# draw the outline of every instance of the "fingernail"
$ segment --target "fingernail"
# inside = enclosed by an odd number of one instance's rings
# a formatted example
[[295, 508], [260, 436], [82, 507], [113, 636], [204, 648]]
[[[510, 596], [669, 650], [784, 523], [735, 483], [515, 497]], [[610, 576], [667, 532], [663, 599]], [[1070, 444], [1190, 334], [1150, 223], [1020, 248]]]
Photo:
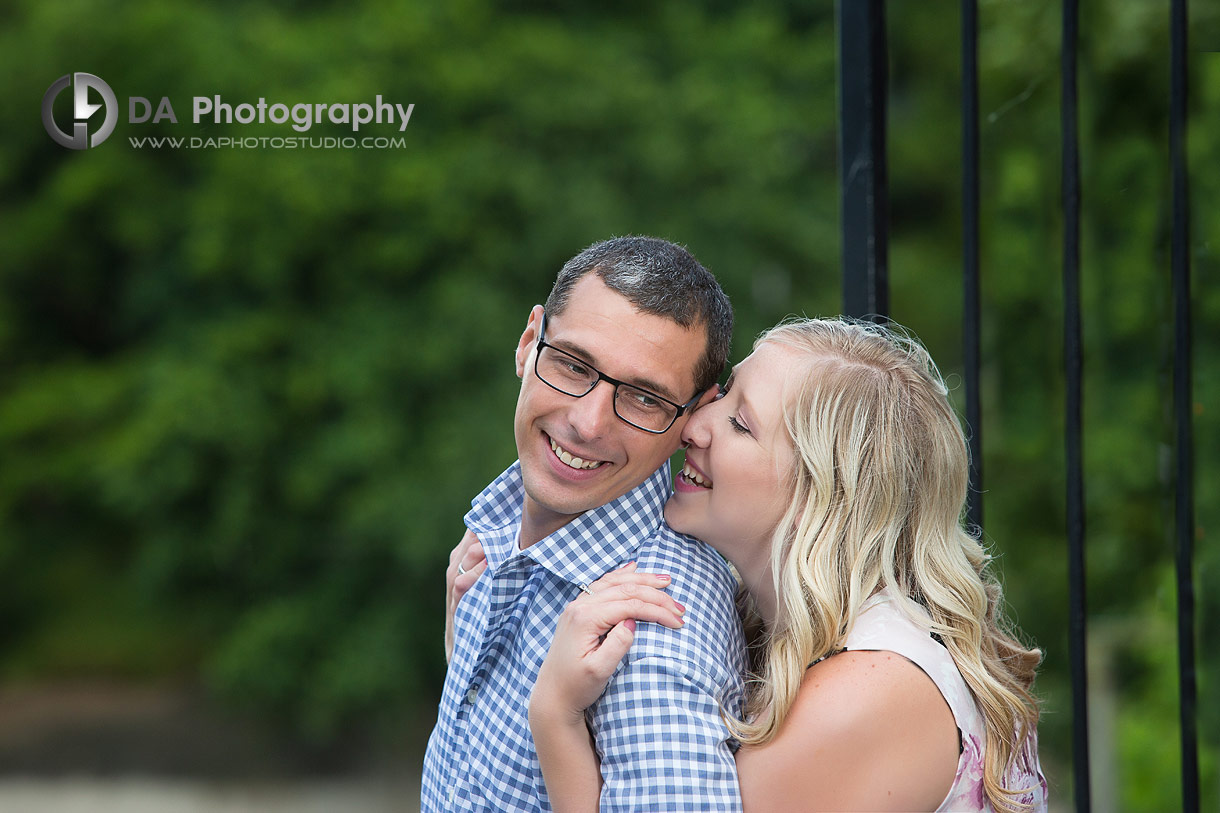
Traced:
[[655, 577], [660, 581], [669, 581], [671, 577], [667, 574], [655, 574]]
[[634, 619], [625, 619], [624, 624], [628, 630], [634, 633], [636, 629], [636, 623]]
[[624, 570], [633, 569], [636, 567], [637, 563], [633, 561], [625, 564], [622, 569]]
[[687, 608], [682, 604], [675, 601], [675, 604], [678, 610], [679, 614], [685, 614]]

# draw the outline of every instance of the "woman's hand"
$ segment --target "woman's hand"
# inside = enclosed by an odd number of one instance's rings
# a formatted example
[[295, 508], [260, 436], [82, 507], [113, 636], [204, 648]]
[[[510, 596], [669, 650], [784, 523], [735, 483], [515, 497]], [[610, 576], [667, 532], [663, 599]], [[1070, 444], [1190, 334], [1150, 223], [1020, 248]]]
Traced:
[[583, 721], [583, 711], [597, 700], [633, 641], [636, 620], [655, 622], [674, 629], [681, 628], [686, 608], [662, 591], [671, 582], [667, 575], [636, 572], [633, 562], [591, 583], [587, 592], [573, 600], [560, 616], [549, 652], [541, 668], [531, 696], [530, 714], [542, 713], [554, 718]]
[[635, 619], [659, 623], [675, 629], [682, 627], [685, 608], [661, 590], [671, 582], [667, 575], [638, 573], [633, 562], [588, 585], [587, 592], [573, 600], [561, 614], [550, 649], [534, 685], [529, 707], [530, 726], [551, 806], [556, 813], [597, 811], [601, 784], [600, 768], [589, 729], [585, 725], [584, 710], [595, 702], [634, 640]]
[[444, 640], [446, 660], [451, 659], [454, 642], [453, 635], [453, 620], [456, 607], [461, 598], [477, 580], [487, 566], [486, 558], [477, 536], [468, 529], [458, 544], [451, 553], [446, 575], [446, 607]]

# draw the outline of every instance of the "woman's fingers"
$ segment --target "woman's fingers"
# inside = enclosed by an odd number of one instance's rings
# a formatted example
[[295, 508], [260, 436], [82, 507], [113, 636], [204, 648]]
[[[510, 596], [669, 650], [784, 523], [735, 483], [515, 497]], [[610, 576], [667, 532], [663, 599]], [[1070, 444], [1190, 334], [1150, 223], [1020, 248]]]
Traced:
[[680, 629], [684, 624], [681, 614], [669, 608], [645, 600], [633, 599], [626, 599], [618, 601], [607, 601], [574, 609], [574, 624], [589, 638], [599, 637], [606, 634], [616, 626], [627, 620], [633, 620], [657, 623], [672, 629]]
[[449, 566], [446, 571], [448, 608], [450, 612], [464, 594], [474, 583], [486, 567], [486, 558], [480, 542], [475, 534], [468, 530], [451, 553]]
[[486, 557], [480, 542], [472, 533], [473, 541], [466, 547], [465, 551], [460, 560], [461, 568], [468, 572], [478, 564], [486, 562]]
[[674, 629], [682, 628], [685, 608], [662, 590], [671, 584], [667, 575], [637, 572], [633, 562], [598, 579], [568, 605], [559, 617], [549, 652], [539, 673], [531, 700], [531, 715], [537, 709], [566, 714], [579, 714], [599, 697], [609, 679], [632, 646], [638, 621], [656, 623]]
[[[467, 559], [476, 560], [483, 557], [481, 545], [476, 535], [467, 529], [459, 542], [451, 552], [446, 573], [447, 585], [450, 599], [452, 599], [453, 584], [466, 568]], [[477, 549], [477, 553], [472, 554], [472, 549]]]
[[618, 664], [628, 652], [633, 641], [636, 623], [633, 619], [626, 619], [611, 629], [600, 646], [586, 656], [587, 664], [592, 671], [607, 680], [617, 667]]
[[669, 576], [654, 574], [632, 573], [619, 575], [613, 579], [603, 577], [589, 585], [587, 595], [577, 597], [576, 601], [583, 604], [600, 604], [605, 602], [625, 600], [637, 600], [657, 605], [668, 609], [679, 616], [685, 613], [686, 608], [662, 590], [670, 585]]
[[660, 589], [665, 589], [671, 584], [671, 578], [668, 574], [636, 571], [636, 562], [631, 562], [616, 570], [609, 572], [588, 585], [589, 591], [594, 594], [603, 592], [609, 588], [625, 585], [638, 585]]
[[455, 576], [453, 590], [455, 603], [472, 587], [482, 573], [486, 570], [487, 563], [485, 559], [468, 567], [464, 566], [465, 572]]
[[456, 604], [461, 598], [474, 584], [487, 566], [486, 556], [479, 541], [475, 538], [472, 543], [468, 545], [458, 561], [454, 570], [452, 586], [452, 600]]
[[662, 592], [653, 588], [636, 586], [628, 590], [613, 588], [604, 592], [601, 598], [585, 602], [574, 610], [585, 614], [603, 634], [616, 625], [628, 619], [655, 622], [676, 629], [684, 624], [682, 617], [685, 611], [684, 607]]
[[453, 617], [457, 603], [478, 577], [476, 573], [472, 578], [470, 572], [458, 572], [467, 570], [465, 561], [484, 561], [478, 572], [482, 572], [486, 565], [480, 542], [473, 532], [466, 530], [462, 538], [451, 552], [448, 566], [446, 570], [446, 596], [444, 646], [447, 661], [451, 656], [453, 649]]
[[686, 608], [657, 588], [637, 583], [623, 583], [607, 588], [599, 587], [590, 595], [582, 595], [569, 604], [560, 617], [557, 634], [564, 633], [583, 639], [589, 647], [616, 626], [627, 620], [638, 620], [658, 623], [673, 629], [679, 629], [684, 623], [682, 617]]

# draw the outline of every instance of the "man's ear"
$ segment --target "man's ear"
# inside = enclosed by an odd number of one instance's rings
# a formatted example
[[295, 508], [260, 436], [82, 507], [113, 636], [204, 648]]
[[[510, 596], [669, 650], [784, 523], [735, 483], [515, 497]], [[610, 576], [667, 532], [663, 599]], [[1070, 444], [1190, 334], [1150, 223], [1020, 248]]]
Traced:
[[517, 378], [524, 378], [525, 366], [531, 351], [537, 343], [539, 330], [544, 312], [543, 305], [535, 305], [531, 310], [526, 326], [521, 336], [515, 353], [516, 369]]

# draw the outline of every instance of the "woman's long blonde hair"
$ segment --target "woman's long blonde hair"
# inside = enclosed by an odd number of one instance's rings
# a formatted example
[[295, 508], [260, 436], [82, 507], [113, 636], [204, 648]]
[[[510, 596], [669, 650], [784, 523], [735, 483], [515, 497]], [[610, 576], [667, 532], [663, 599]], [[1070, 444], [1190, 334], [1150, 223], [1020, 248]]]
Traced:
[[742, 743], [761, 744], [773, 739], [793, 703], [808, 665], [840, 650], [864, 603], [879, 588], [914, 600], [930, 612], [933, 632], [942, 640], [978, 703], [986, 724], [984, 791], [998, 810], [1020, 810], [1015, 795], [1026, 788], [1004, 788], [1004, 778], [1026, 737], [1037, 726], [1038, 708], [1030, 690], [1042, 653], [1021, 644], [1002, 622], [1001, 587], [988, 567], [990, 557], [961, 523], [968, 482], [968, 455], [965, 438], [939, 372], [925, 349], [916, 341], [886, 327], [842, 319], [800, 320], [783, 322], [757, 339], [807, 352], [811, 363], [803, 381], [790, 381], [785, 417], [797, 460], [789, 477], [793, 498], [773, 538], [772, 561], [778, 614], [756, 653], [756, 674], [743, 721], [730, 721]]

